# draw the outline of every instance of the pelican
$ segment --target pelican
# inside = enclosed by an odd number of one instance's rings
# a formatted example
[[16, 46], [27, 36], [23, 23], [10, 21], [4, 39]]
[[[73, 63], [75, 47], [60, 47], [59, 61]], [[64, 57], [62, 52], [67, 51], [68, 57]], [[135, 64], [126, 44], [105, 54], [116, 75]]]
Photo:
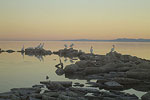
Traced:
[[41, 43], [36, 47], [35, 48], [39, 49], [41, 47]]
[[67, 44], [64, 44], [65, 48], [66, 50], [68, 46], [67, 45]]
[[43, 49], [44, 45], [44, 42], [40, 47], [40, 49]]
[[93, 47], [91, 45], [90, 52], [92, 55], [93, 53]]
[[70, 48], [73, 48], [74, 44], [72, 43], [70, 46]]
[[21, 50], [21, 52], [24, 52], [24, 44]]
[[114, 52], [115, 48], [115, 45], [111, 45], [114, 47], [112, 47], [110, 52]]

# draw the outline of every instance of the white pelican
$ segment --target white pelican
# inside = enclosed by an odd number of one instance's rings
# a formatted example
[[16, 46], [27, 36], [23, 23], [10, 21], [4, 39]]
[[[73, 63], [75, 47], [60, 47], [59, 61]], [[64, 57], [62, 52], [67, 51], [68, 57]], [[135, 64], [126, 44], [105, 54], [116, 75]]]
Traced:
[[34, 48], [39, 49], [41, 47], [41, 43], [36, 47]]
[[21, 50], [23, 53], [24, 49], [24, 44]]
[[40, 49], [43, 49], [44, 45], [44, 42], [40, 47]]
[[68, 46], [67, 45], [67, 44], [64, 44], [65, 48], [66, 50]]
[[72, 43], [70, 46], [70, 48], [73, 48], [74, 44]]
[[114, 52], [115, 50], [115, 45], [111, 45], [114, 47], [112, 47], [110, 52]]
[[92, 55], [93, 53], [93, 47], [91, 45], [90, 52]]

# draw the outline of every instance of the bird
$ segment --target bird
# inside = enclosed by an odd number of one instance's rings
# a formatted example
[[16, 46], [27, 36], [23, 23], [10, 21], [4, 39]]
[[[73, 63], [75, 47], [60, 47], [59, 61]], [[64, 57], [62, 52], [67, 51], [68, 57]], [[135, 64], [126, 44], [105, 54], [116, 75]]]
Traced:
[[70, 48], [73, 48], [74, 44], [72, 43], [70, 46]]
[[40, 47], [40, 49], [43, 49], [44, 45], [44, 42]]
[[115, 45], [111, 45], [114, 47], [112, 47], [110, 52], [114, 52], [115, 48]]
[[50, 79], [48, 78], [50, 77], [46, 76], [46, 80]]
[[41, 46], [41, 42], [37, 47], [34, 48], [39, 49], [40, 49]]
[[91, 45], [90, 52], [92, 55], [93, 53], [93, 47]]
[[24, 44], [21, 50], [21, 52], [24, 52]]
[[68, 46], [67, 45], [67, 44], [64, 44], [65, 48], [66, 50]]

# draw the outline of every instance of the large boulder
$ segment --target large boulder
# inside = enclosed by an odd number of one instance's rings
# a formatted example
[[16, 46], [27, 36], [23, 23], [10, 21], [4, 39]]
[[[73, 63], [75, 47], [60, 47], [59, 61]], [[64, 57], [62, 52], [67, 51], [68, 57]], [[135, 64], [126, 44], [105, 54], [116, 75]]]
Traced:
[[71, 86], [72, 86], [72, 82], [70, 81], [44, 81], [39, 83], [44, 84], [45, 84], [48, 89], [53, 90], [62, 90]]
[[147, 80], [150, 79], [150, 69], [141, 69], [137, 68], [139, 69], [134, 69], [126, 72], [127, 77], [137, 79], [143, 80]]
[[76, 50], [72, 48], [66, 49], [67, 48], [63, 49], [62, 49], [58, 51], [54, 51], [53, 53], [58, 55], [61, 56], [73, 58], [73, 57], [77, 57], [83, 54], [83, 52], [81, 51]]
[[6, 50], [6, 52], [11, 53], [16, 52], [13, 50]]
[[28, 55], [51, 55], [53, 53], [49, 50], [42, 49], [32, 48], [28, 48], [26, 49], [25, 50], [25, 54]]
[[68, 65], [64, 68], [64, 72], [70, 74], [68, 73], [72, 74], [78, 71], [79, 67], [79, 66], [75, 64], [70, 64], [72, 65]]

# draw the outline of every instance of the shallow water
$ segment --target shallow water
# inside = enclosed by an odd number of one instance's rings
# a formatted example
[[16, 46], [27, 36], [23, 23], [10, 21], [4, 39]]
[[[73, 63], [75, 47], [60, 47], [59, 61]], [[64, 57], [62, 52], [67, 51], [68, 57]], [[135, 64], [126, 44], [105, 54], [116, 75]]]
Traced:
[[[59, 63], [59, 57], [56, 55], [52, 55], [43, 57], [43, 61], [41, 61], [37, 58], [33, 56], [21, 55], [21, 53], [16, 52], [11, 54], [7, 53], [1, 53], [0, 56], [0, 92], [4, 92], [8, 91], [12, 88], [27, 87], [29, 87], [36, 84], [39, 84], [40, 81], [47, 80], [44, 78], [48, 75], [50, 78], [50, 80], [70, 80], [70, 79], [65, 78], [65, 76], [58, 76], [55, 72], [57, 68], [55, 68], [55, 65]], [[94, 53], [99, 54], [105, 54], [109, 52], [112, 46], [114, 43], [116, 47], [116, 51], [121, 53], [124, 54], [128, 54], [134, 56], [135, 56], [146, 59], [150, 59], [150, 43], [142, 42], [132, 42], [134, 43], [126, 42], [78, 42], [74, 42], [75, 46], [74, 48], [76, 49], [80, 49], [85, 52], [89, 52], [90, 45], [91, 47], [92, 45], [94, 49]], [[4, 50], [11, 49], [16, 50], [20, 50], [23, 44], [26, 47], [33, 47], [37, 45], [42, 42], [46, 43], [45, 44], [45, 49], [53, 51], [56, 51], [62, 48], [64, 48], [63, 44], [70, 44], [73, 42], [55, 41], [0, 41], [0, 47]], [[130, 89], [125, 91], [132, 94], [136, 94], [140, 98], [145, 92], [136, 91], [132, 89]], [[65, 63], [65, 58], [61, 58], [65, 66], [66, 65], [76, 62], [71, 62], [69, 58]], [[74, 79], [76, 80], [71, 80], [71, 81], [75, 82], [86, 83], [86, 80], [80, 80]]]

